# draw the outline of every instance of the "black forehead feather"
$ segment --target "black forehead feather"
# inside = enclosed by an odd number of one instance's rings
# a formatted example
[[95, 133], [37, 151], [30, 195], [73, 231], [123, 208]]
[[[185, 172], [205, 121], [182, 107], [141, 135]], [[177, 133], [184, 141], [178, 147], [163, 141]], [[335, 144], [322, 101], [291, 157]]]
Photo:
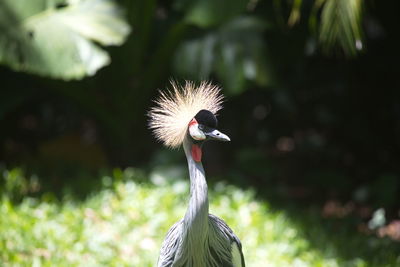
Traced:
[[208, 110], [202, 109], [204, 110], [200, 110], [195, 116], [195, 118], [199, 124], [202, 124], [208, 127], [214, 128], [218, 128], [217, 127], [218, 122], [216, 117], [213, 113]]

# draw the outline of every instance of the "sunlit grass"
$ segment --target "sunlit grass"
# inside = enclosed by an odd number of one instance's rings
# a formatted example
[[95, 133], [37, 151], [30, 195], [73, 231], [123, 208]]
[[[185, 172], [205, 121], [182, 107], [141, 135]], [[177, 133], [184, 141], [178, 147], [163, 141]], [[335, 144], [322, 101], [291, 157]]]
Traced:
[[[101, 176], [103, 187], [99, 192], [94, 192], [84, 200], [77, 200], [67, 194], [62, 201], [45, 201], [39, 198], [24, 197], [20, 203], [12, 201], [7, 193], [3, 192], [0, 207], [0, 258], [1, 266], [154, 266], [157, 261], [158, 254], [161, 243], [169, 227], [183, 216], [186, 208], [189, 187], [186, 179], [172, 179], [171, 176], [181, 176], [182, 172], [178, 169], [155, 171], [150, 176], [151, 182], [135, 179], [140, 173], [132, 168], [124, 171], [114, 171], [114, 177]], [[329, 246], [321, 248], [312, 246], [304, 234], [305, 229], [292, 221], [284, 211], [273, 211], [265, 201], [256, 199], [254, 192], [250, 189], [245, 190], [218, 182], [210, 191], [211, 212], [224, 219], [242, 240], [247, 266], [319, 266], [323, 267], [338, 266], [400, 266], [400, 260], [389, 253], [387, 263], [381, 265], [371, 264], [360, 256], [343, 259]], [[10, 179], [10, 173], [4, 173], [3, 178]], [[353, 243], [350, 236], [348, 244]], [[358, 250], [357, 246], [348, 248]]]

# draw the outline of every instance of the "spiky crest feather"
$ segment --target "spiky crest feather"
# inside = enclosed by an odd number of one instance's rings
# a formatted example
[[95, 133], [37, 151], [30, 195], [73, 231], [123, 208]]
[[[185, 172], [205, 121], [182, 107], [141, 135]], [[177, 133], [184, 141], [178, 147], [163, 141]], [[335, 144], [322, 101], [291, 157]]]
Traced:
[[205, 109], [210, 111], [215, 115], [222, 107], [223, 97], [218, 86], [213, 85], [209, 82], [202, 81], [198, 87], [192, 82], [186, 81], [184, 86], [179, 85], [175, 82], [171, 80], [172, 90], [166, 91], [160, 91], [159, 99], [155, 100], [156, 106], [151, 109], [148, 114], [149, 118], [149, 128], [152, 129], [156, 138], [164, 143], [167, 147], [176, 148], [180, 146], [183, 142], [185, 137], [188, 125], [191, 120], [200, 110]]

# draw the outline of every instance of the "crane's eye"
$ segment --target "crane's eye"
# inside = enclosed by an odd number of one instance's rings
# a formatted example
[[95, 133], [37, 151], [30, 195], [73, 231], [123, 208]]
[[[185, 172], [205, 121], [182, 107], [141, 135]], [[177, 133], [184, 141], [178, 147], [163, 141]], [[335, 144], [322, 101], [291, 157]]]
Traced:
[[199, 130], [201, 130], [204, 134], [205, 132], [205, 134], [213, 131], [214, 129], [205, 125], [201, 124], [198, 124], [198, 126]]

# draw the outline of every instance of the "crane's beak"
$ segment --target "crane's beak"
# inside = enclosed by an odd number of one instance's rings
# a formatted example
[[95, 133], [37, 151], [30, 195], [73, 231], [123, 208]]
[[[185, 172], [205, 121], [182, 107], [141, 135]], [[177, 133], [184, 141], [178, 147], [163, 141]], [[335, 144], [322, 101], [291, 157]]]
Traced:
[[230, 138], [226, 135], [216, 129], [212, 129], [214, 130], [208, 132], [204, 132], [204, 134], [208, 137], [206, 138], [210, 140], [225, 141], [230, 141]]

